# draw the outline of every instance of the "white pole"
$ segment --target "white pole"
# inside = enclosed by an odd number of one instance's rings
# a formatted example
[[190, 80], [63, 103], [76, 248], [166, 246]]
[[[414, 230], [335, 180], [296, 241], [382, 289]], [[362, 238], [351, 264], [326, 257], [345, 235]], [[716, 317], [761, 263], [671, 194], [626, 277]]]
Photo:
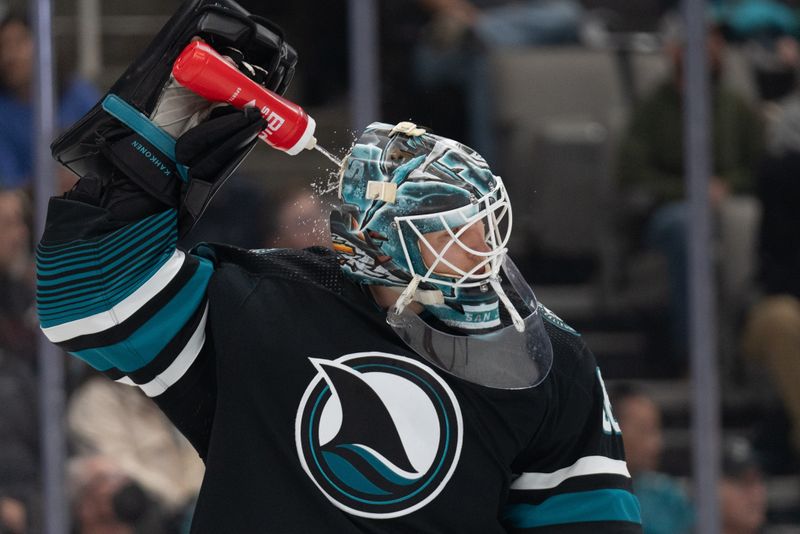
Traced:
[[[41, 469], [43, 528], [44, 534], [66, 534], [69, 528], [64, 485], [65, 442], [64, 421], [64, 372], [63, 357], [59, 350], [40, 334], [38, 347], [41, 459]], [[48, 199], [55, 193], [55, 166], [49, 150], [55, 131], [55, 88], [52, 29], [52, 9], [51, 0], [36, 0], [33, 4], [33, 28], [36, 41], [36, 61], [34, 90], [35, 144], [34, 180], [35, 210], [35, 231], [37, 236], [42, 236]]]
[[379, 101], [380, 93], [379, 68], [378, 64], [379, 50], [379, 27], [378, 5], [376, 0], [349, 0], [349, 65], [350, 76], [351, 126], [355, 132], [360, 132], [370, 123], [380, 119]]
[[709, 202], [709, 181], [711, 174], [711, 126], [710, 90], [708, 66], [706, 1], [702, 0], [684, 0], [683, 11], [686, 34], [684, 105], [684, 152], [687, 188], [689, 200], [689, 222], [687, 230], [689, 234], [689, 325], [692, 386], [692, 440], [694, 487], [694, 498], [697, 508], [697, 520], [696, 531], [705, 534], [718, 534], [720, 530], [717, 490], [719, 471], [720, 419], [719, 383], [717, 357], [717, 329], [715, 312], [715, 279], [712, 268], [711, 217]]
[[82, 77], [91, 80], [97, 80], [100, 74], [102, 66], [101, 33], [101, 5], [100, 0], [79, 0], [77, 7], [77, 30], [78, 70]]

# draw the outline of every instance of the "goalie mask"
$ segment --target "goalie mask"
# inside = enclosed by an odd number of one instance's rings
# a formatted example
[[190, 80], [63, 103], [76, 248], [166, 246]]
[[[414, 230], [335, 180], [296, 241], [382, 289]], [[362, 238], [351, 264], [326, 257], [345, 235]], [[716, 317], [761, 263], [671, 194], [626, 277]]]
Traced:
[[[511, 206], [501, 178], [493, 174], [480, 154], [455, 141], [427, 133], [410, 122], [393, 126], [375, 122], [368, 127], [349, 153], [341, 169], [339, 193], [342, 207], [332, 214], [331, 227], [334, 247], [345, 272], [363, 284], [395, 287], [399, 297], [386, 318], [391, 326], [417, 353], [445, 370], [470, 381], [501, 388], [530, 387], [540, 382], [548, 372], [553, 353], [540, 318], [535, 296], [506, 255], [512, 220]], [[519, 306], [513, 305], [501, 283], [501, 270], [506, 271], [505, 281], [512, 285]], [[419, 302], [435, 320], [425, 320], [407, 307], [413, 301]], [[435, 328], [436, 320], [447, 328]]]

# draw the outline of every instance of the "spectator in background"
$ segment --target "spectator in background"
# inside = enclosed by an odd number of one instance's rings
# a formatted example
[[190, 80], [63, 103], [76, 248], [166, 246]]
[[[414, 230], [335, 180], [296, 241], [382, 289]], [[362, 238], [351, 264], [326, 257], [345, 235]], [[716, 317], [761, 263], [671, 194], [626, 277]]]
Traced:
[[757, 184], [758, 195], [763, 207], [759, 238], [759, 277], [761, 298], [750, 310], [744, 333], [743, 348], [745, 354], [766, 368], [774, 383], [791, 421], [791, 439], [795, 455], [800, 457], [800, 347], [800, 92], [784, 103], [779, 119], [769, 131], [767, 155], [759, 169]]
[[[29, 185], [33, 172], [33, 113], [32, 92], [34, 61], [34, 45], [32, 33], [26, 16], [11, 11], [0, 23], [0, 185], [7, 187], [23, 187]], [[100, 96], [96, 89], [87, 82], [77, 78], [69, 78], [62, 68], [57, 74], [58, 126], [62, 127], [73, 123], [94, 105]]]
[[742, 438], [732, 438], [723, 443], [722, 474], [719, 486], [720, 511], [722, 530], [722, 534], [758, 534], [766, 523], [767, 491], [759, 463], [748, 441]]
[[0, 532], [24, 533], [35, 506], [39, 480], [38, 473], [39, 434], [36, 418], [31, 415], [37, 413], [35, 372], [35, 349], [37, 323], [33, 306], [33, 263], [30, 247], [30, 232], [26, 221], [27, 199], [19, 190], [0, 190], [0, 407], [0, 510]]
[[[666, 256], [669, 277], [671, 338], [673, 342], [672, 352], [684, 362], [688, 344], [687, 301], [687, 238], [688, 213], [685, 199], [683, 153], [683, 81], [684, 49], [679, 28], [673, 28], [664, 47], [673, 67], [672, 75], [636, 106], [621, 144], [618, 165], [620, 184], [633, 195], [647, 198], [652, 210], [645, 228], [645, 246]], [[760, 117], [740, 95], [720, 82], [725, 43], [719, 27], [713, 26], [708, 31], [707, 47], [712, 89], [712, 173], [708, 194], [713, 210], [719, 211], [732, 195], [749, 192], [753, 184], [753, 172], [761, 151], [762, 133]]]
[[264, 208], [266, 201], [265, 194], [247, 176], [236, 173], [229, 181], [215, 196], [214, 200], [198, 223], [181, 241], [181, 246], [189, 249], [201, 242], [222, 242], [245, 248], [257, 248], [261, 246], [269, 223]]
[[34, 307], [34, 265], [31, 251], [30, 230], [28, 224], [28, 198], [21, 190], [0, 190], [0, 349], [23, 360], [33, 369], [38, 325]]
[[27, 511], [23, 503], [15, 499], [7, 497], [0, 497], [0, 533], [5, 534], [25, 534], [28, 532], [27, 523]]
[[798, 16], [796, 2], [776, 0], [717, 0], [714, 4], [717, 17], [723, 24], [729, 39], [736, 42], [742, 42], [751, 62], [760, 97], [765, 100], [777, 100], [789, 94], [792, 90], [796, 81], [798, 67], [800, 67], [800, 50], [797, 40], [800, 35], [800, 20]]
[[32, 516], [27, 512], [36, 508], [39, 489], [39, 433], [37, 417], [36, 386], [35, 380], [30, 368], [14, 356], [0, 350], [0, 431], [0, 525], [15, 523], [19, 525], [25, 515]]
[[645, 392], [629, 384], [618, 384], [608, 392], [617, 418], [624, 436], [626, 460], [632, 479], [634, 492], [640, 502], [644, 534], [681, 534], [690, 532], [693, 521], [693, 510], [681, 485], [671, 477], [658, 471], [663, 447], [660, 409]]
[[93, 456], [72, 460], [68, 467], [68, 485], [72, 508], [73, 525], [72, 534], [168, 534], [168, 523], [162, 515], [158, 507], [138, 484], [110, 459], [102, 456]]
[[330, 246], [331, 241], [329, 220], [330, 210], [321, 197], [305, 189], [300, 189], [291, 193], [280, 204], [277, 210], [276, 230], [275, 236], [265, 244], [269, 247], [302, 249], [313, 246]]
[[577, 42], [580, 24], [581, 6], [577, 0], [418, 0], [423, 7], [432, 13], [434, 23], [451, 28], [438, 28], [447, 34], [441, 34], [440, 38], [455, 31], [454, 37], [461, 37], [463, 33], [470, 32], [483, 44], [490, 47], [514, 47]]
[[112, 382], [98, 375], [90, 378], [74, 392], [69, 402], [67, 414], [68, 428], [73, 447], [79, 456], [91, 457], [97, 455], [113, 458], [119, 471], [138, 483], [170, 513], [181, 514], [183, 509], [198, 493], [204, 470], [202, 462], [192, 447], [139, 388]]
[[382, 111], [383, 118], [390, 122], [405, 120], [412, 115], [417, 121], [434, 129], [438, 134], [465, 140], [491, 162], [493, 158], [492, 137], [486, 125], [490, 119], [488, 76], [485, 51], [507, 48], [577, 43], [583, 11], [578, 0], [415, 0], [388, 0], [380, 3], [383, 11], [382, 38], [384, 47], [392, 56], [383, 60], [387, 104]]

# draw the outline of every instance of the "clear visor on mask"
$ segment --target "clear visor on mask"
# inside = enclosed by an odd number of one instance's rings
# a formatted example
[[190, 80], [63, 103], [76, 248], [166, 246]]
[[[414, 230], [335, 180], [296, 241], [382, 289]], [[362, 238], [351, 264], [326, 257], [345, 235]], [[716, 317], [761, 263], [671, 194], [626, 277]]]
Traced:
[[[508, 197], [502, 181], [498, 178], [494, 189], [484, 196], [461, 208], [430, 214], [396, 217], [397, 230], [400, 236], [406, 261], [412, 275], [419, 276], [423, 282], [433, 279], [436, 283], [453, 287], [476, 287], [484, 284], [487, 279], [498, 276], [512, 228], [512, 216]], [[420, 252], [433, 259], [424, 263], [426, 271], [417, 272], [405, 238], [410, 235], [418, 241]], [[449, 241], [432, 243], [429, 238], [431, 232], [446, 232]], [[482, 227], [479, 243], [474, 240], [476, 226]], [[469, 258], [459, 262], [453, 258]]]
[[487, 334], [455, 335], [440, 331], [429, 325], [406, 306], [400, 312], [396, 306], [388, 311], [387, 322], [404, 342], [414, 351], [429, 362], [446, 372], [473, 383], [500, 389], [521, 389], [535, 387], [545, 379], [552, 365], [552, 347], [541, 318], [534, 293], [511, 260], [506, 257], [502, 266], [505, 277], [525, 307], [522, 311], [524, 327], [522, 331], [512, 325]]

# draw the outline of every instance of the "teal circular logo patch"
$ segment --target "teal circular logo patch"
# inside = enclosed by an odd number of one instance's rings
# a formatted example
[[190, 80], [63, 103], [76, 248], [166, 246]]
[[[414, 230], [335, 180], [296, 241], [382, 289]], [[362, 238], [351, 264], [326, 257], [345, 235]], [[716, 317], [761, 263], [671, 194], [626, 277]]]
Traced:
[[309, 359], [318, 372], [307, 388], [299, 405], [295, 426], [297, 452], [303, 468], [323, 494], [337, 507], [351, 514], [377, 519], [398, 517], [420, 509], [437, 497], [452, 475], [460, 457], [463, 435], [463, 419], [457, 400], [447, 383], [430, 368], [410, 358], [378, 352], [349, 354], [334, 360]]

